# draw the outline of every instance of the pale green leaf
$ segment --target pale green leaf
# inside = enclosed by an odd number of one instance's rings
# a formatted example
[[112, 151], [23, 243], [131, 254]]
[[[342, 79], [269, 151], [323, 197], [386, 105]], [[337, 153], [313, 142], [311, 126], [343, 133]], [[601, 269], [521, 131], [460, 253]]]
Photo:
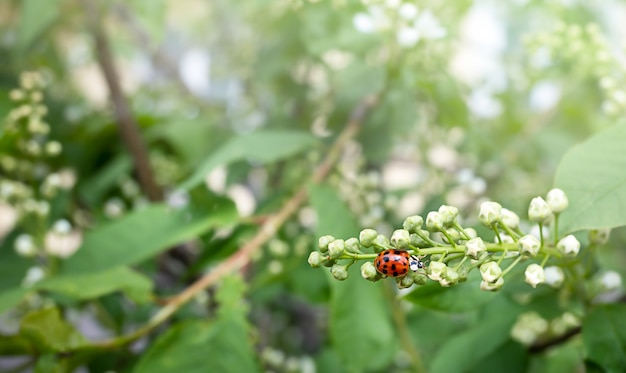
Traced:
[[47, 308], [34, 311], [26, 315], [22, 320], [20, 327], [20, 335], [26, 337], [35, 347], [40, 352], [64, 352], [79, 347], [85, 343], [84, 337], [77, 332], [74, 327], [63, 320], [57, 308]]
[[19, 303], [28, 292], [28, 290], [24, 288], [15, 288], [7, 290], [0, 293], [0, 315], [13, 307]]
[[60, 0], [24, 0], [21, 2], [20, 17], [17, 40], [19, 48], [23, 50], [29, 47], [32, 42], [55, 21], [59, 14]]

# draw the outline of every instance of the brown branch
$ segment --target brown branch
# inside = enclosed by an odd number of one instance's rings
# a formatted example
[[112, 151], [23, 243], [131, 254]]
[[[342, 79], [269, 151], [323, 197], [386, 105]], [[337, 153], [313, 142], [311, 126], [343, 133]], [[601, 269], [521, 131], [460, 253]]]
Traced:
[[102, 27], [99, 17], [100, 12], [91, 0], [83, 0], [84, 6], [96, 47], [96, 57], [108, 87], [110, 95], [114, 108], [114, 114], [123, 141], [131, 154], [141, 187], [149, 199], [153, 201], [159, 201], [163, 199], [163, 192], [156, 182], [149, 161], [147, 149], [141, 137], [139, 129], [128, 103], [122, 91], [108, 39]]
[[538, 354], [543, 352], [554, 346], [558, 345], [567, 341], [578, 334], [582, 331], [582, 327], [578, 326], [578, 327], [572, 329], [563, 334], [552, 339], [540, 342], [532, 345], [528, 347], [528, 352], [532, 354]]

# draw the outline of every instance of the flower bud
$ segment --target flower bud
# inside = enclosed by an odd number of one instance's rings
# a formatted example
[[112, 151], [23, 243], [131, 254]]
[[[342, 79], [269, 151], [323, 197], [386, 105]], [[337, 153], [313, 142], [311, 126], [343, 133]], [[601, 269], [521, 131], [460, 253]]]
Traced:
[[389, 240], [385, 235], [379, 234], [378, 234], [374, 240], [374, 244], [381, 247], [388, 247], [390, 244]]
[[441, 215], [437, 212], [436, 211], [432, 211], [428, 213], [426, 220], [426, 226], [429, 231], [434, 232], [438, 232], [442, 230], [444, 226], [444, 220]]
[[561, 189], [555, 188], [549, 191], [546, 198], [546, 201], [550, 208], [552, 212], [556, 213], [560, 213], [568, 207], [568, 200], [564, 192]]
[[445, 224], [443, 225], [448, 227], [454, 224], [456, 220], [459, 213], [459, 209], [453, 206], [443, 205], [439, 208], [438, 212], [444, 223]]
[[459, 242], [462, 239], [458, 230], [454, 228], [448, 228], [444, 230], [446, 231], [447, 236], [443, 235], [442, 237], [443, 241], [447, 243], [451, 243], [450, 240], [455, 243]]
[[34, 241], [32, 236], [27, 234], [20, 234], [16, 239], [14, 244], [14, 248], [18, 255], [25, 257], [30, 257], [34, 256], [37, 252], [37, 248]]
[[431, 262], [429, 266], [428, 267], [428, 276], [431, 280], [435, 281], [439, 281], [444, 277], [442, 277], [447, 267], [445, 263], [441, 262]]
[[540, 197], [534, 197], [531, 201], [528, 212], [529, 220], [539, 223], [543, 224], [548, 222], [552, 216], [552, 212], [550, 207], [544, 199]]
[[396, 279], [396, 284], [399, 289], [403, 289], [411, 287], [414, 283], [414, 280], [413, 276], [407, 275], [397, 278]]
[[547, 331], [549, 326], [547, 321], [541, 317], [538, 313], [532, 311], [520, 315], [511, 331], [511, 338], [527, 346], [532, 345], [537, 340], [539, 336]]
[[566, 256], [574, 257], [579, 253], [580, 247], [580, 242], [576, 238], [576, 237], [572, 235], [568, 235], [561, 239], [557, 244], [557, 249], [559, 250]]
[[589, 243], [597, 245], [602, 245], [608, 242], [609, 237], [610, 233], [610, 229], [599, 229], [595, 230], [590, 230], [588, 235], [589, 239]]
[[458, 283], [459, 281], [459, 274], [453, 269], [449, 267], [447, 267], [443, 274], [442, 278], [438, 281], [442, 287], [449, 287]]
[[509, 228], [514, 229], [518, 227], [519, 225], [520, 220], [518, 215], [514, 212], [505, 208], [503, 208], [502, 207], [500, 220], [502, 224]]
[[415, 285], [424, 285], [428, 282], [428, 278], [425, 274], [418, 272], [411, 272], [406, 276], [410, 276], [413, 277]]
[[335, 259], [340, 257], [344, 252], [345, 248], [345, 244], [344, 240], [340, 239], [337, 239], [333, 241], [328, 245], [328, 253], [331, 259]]
[[515, 243], [515, 240], [509, 235], [505, 233], [500, 233], [499, 235], [502, 243]]
[[344, 265], [336, 264], [331, 267], [331, 271], [330, 271], [334, 278], [341, 281], [347, 279], [348, 275], [347, 267]]
[[519, 249], [522, 254], [527, 254], [533, 257], [537, 255], [541, 247], [540, 240], [534, 236], [529, 234], [524, 236], [519, 239], [518, 243]]
[[539, 284], [545, 282], [545, 276], [544, 269], [538, 264], [530, 264], [525, 271], [525, 282], [526, 282], [535, 288]]
[[[418, 234], [412, 233], [410, 236], [410, 244], [416, 247], [424, 247], [429, 246], [428, 242], [427, 242], [420, 236]], [[422, 231], [422, 234], [426, 237], [430, 236], [428, 231]]]
[[316, 268], [320, 267], [323, 263], [325, 260], [324, 256], [318, 251], [315, 251], [311, 252], [308, 258], [308, 263], [309, 263], [311, 267]]
[[394, 231], [391, 237], [391, 244], [398, 249], [403, 250], [407, 249], [410, 244], [410, 234], [408, 230], [403, 229], [399, 229]]
[[622, 284], [622, 279], [619, 273], [615, 271], [607, 271], [600, 276], [598, 280], [600, 287], [603, 291], [608, 292], [621, 288]]
[[545, 268], [544, 269], [545, 279], [545, 283], [555, 288], [559, 288], [563, 284], [564, 280], [564, 272], [560, 267], [556, 266], [550, 266]]
[[376, 230], [372, 229], [364, 229], [360, 232], [359, 236], [359, 240], [362, 246], [368, 248], [372, 246], [378, 234]]
[[466, 246], [465, 255], [470, 257], [474, 259], [478, 259], [482, 253], [486, 251], [486, 247], [483, 241], [479, 236], [468, 241], [465, 246]]
[[334, 237], [330, 235], [326, 235], [321, 237], [318, 239], [318, 248], [320, 252], [325, 253], [328, 251], [328, 245], [335, 240], [335, 237]]
[[413, 215], [406, 218], [403, 223], [403, 228], [411, 233], [415, 233], [420, 230], [424, 222], [424, 220], [421, 216], [417, 215]]
[[490, 291], [497, 291], [501, 289], [504, 283], [504, 279], [501, 277], [494, 282], [493, 283], [485, 281], [481, 281], [480, 288], [481, 290]]
[[489, 283], [495, 283], [502, 275], [502, 270], [496, 262], [491, 261], [486, 263], [482, 264], [480, 268], [481, 275], [483, 280]]
[[345, 241], [345, 248], [347, 252], [354, 253], [361, 253], [358, 239], [354, 237], [352, 237]]
[[473, 228], [463, 228], [463, 230], [467, 236], [469, 236], [470, 239], [479, 237], [478, 236], [477, 231]]
[[479, 221], [486, 226], [490, 226], [496, 223], [500, 220], [502, 207], [499, 203], [495, 202], [483, 202], [480, 207], [479, 216]]
[[368, 262], [363, 263], [361, 267], [361, 274], [364, 279], [371, 281], [376, 281], [381, 278], [380, 274], [379, 274], [374, 265], [371, 261], [366, 261]]

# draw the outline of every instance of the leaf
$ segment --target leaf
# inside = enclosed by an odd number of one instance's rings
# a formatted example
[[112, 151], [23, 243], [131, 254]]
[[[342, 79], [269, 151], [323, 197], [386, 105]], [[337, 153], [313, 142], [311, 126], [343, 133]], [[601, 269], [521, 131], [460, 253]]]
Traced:
[[65, 322], [61, 317], [58, 308], [47, 308], [28, 313], [22, 320], [20, 327], [20, 335], [29, 339], [39, 352], [65, 352], [76, 348], [85, 343], [85, 339], [77, 332], [73, 326]]
[[142, 357], [135, 369], [134, 373], [205, 372], [260, 372], [259, 368], [254, 358], [254, 352], [249, 335], [249, 327], [245, 318], [246, 307], [241, 307], [242, 292], [244, 288], [243, 281], [239, 278], [230, 277], [225, 279], [216, 296], [220, 304], [217, 320], [213, 322], [201, 321], [188, 321], [174, 326], [161, 336]]
[[22, 288], [14, 288], [0, 293], [0, 314], [2, 314], [13, 307], [19, 303], [28, 292], [28, 289]]
[[626, 305], [618, 304], [611, 305], [602, 305], [595, 308], [591, 311], [583, 323], [582, 332], [583, 341], [587, 354], [587, 359], [598, 364], [608, 372], [622, 372], [626, 371], [626, 317]]
[[81, 248], [64, 263], [63, 274], [100, 271], [120, 266], [137, 264], [177, 244], [191, 239], [203, 233], [212, 228], [233, 224], [238, 217], [233, 203], [227, 198], [215, 199], [212, 206], [206, 206], [205, 210], [192, 212], [186, 209], [174, 211], [163, 204], [155, 204], [134, 212], [118, 220], [100, 227], [88, 233]]
[[[371, 283], [361, 278], [358, 263], [351, 268], [349, 278], [342, 282], [331, 279], [330, 332], [334, 348], [348, 371], [361, 372], [360, 371], [381, 369], [388, 365], [395, 355], [396, 339], [387, 298], [384, 295], [385, 282]], [[325, 186], [310, 186], [309, 191], [311, 204], [318, 214], [318, 235], [330, 234], [342, 238], [358, 235], [357, 224], [354, 217], [332, 188]], [[326, 269], [310, 269], [314, 270], [328, 270]]]
[[20, 50], [24, 50], [28, 48], [35, 39], [47, 28], [55, 21], [59, 14], [60, 0], [48, 0], [44, 1], [34, 0], [23, 0], [21, 5], [19, 23], [17, 44]]
[[480, 279], [477, 273], [470, 273], [471, 278], [464, 282], [449, 288], [445, 288], [435, 282], [430, 282], [425, 285], [418, 287], [406, 296], [405, 299], [424, 308], [448, 312], [465, 312], [478, 309], [495, 298], [498, 294], [479, 290]]
[[232, 138], [208, 157], [199, 167], [194, 174], [180, 185], [180, 188], [187, 190], [201, 183], [208, 174], [215, 168], [222, 165], [227, 165], [233, 162], [243, 160], [249, 160], [262, 163], [268, 163], [289, 157], [313, 146], [317, 141], [315, 137], [307, 132], [266, 130], [267, 131], [258, 131], [253, 133]]
[[35, 285], [36, 289], [59, 293], [80, 300], [97, 298], [116, 291], [123, 291], [131, 298], [139, 303], [144, 303], [150, 300], [153, 285], [149, 279], [127, 267], [117, 267], [111, 269], [92, 273], [88, 273], [61, 275], [49, 278], [40, 282]]
[[561, 231], [565, 233], [585, 229], [611, 228], [626, 225], [626, 216], [623, 212], [626, 208], [626, 153], [623, 148], [626, 143], [626, 123], [610, 127], [594, 136], [587, 141], [572, 148], [562, 159], [557, 169], [555, 180], [555, 186], [562, 189], [568, 197], [570, 207], [563, 212], [559, 222]]
[[79, 192], [81, 197], [88, 205], [95, 206], [101, 204], [106, 195], [126, 176], [130, 174], [133, 167], [131, 158], [125, 154], [117, 157], [111, 161], [104, 167], [96, 172], [88, 179], [79, 184]]

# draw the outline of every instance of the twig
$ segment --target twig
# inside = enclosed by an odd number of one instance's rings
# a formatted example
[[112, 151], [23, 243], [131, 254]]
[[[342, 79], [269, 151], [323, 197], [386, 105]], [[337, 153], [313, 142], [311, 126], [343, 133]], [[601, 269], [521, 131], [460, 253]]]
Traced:
[[163, 199], [163, 193], [160, 187], [156, 184], [150, 164], [146, 147], [142, 140], [137, 124], [122, 91], [107, 37], [100, 22], [98, 10], [92, 0], [83, 0], [84, 6], [96, 47], [96, 57], [106, 81], [114, 107], [114, 115], [119, 127], [121, 136], [133, 159], [140, 185], [150, 200], [159, 201]]
[[552, 347], [560, 344], [568, 340], [578, 334], [582, 331], [582, 327], [578, 326], [555, 338], [531, 345], [528, 350], [530, 354], [539, 354]]

